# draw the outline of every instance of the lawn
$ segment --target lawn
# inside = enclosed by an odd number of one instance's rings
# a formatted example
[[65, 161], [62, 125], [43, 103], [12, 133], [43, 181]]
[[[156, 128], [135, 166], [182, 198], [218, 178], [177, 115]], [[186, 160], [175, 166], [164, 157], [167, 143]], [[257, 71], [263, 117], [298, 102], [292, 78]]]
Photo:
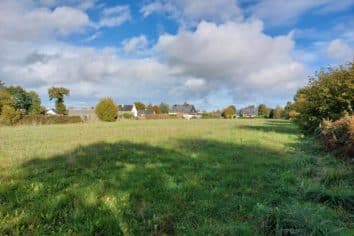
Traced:
[[303, 137], [291, 122], [278, 120], [163, 120], [159, 121], [120, 121], [113, 123], [98, 123], [0, 128], [0, 234], [64, 234], [163, 235], [177, 234], [220, 235], [291, 234], [308, 235], [335, 234], [354, 235], [354, 175], [353, 166], [346, 164], [323, 152], [315, 141]]

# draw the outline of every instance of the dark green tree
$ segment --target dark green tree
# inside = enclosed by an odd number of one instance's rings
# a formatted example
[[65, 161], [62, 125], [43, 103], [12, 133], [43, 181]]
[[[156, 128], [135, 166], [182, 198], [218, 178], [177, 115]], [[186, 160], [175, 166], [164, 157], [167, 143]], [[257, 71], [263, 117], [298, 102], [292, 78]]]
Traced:
[[64, 97], [70, 95], [70, 90], [67, 89], [63, 87], [53, 87], [48, 90], [48, 94], [50, 99], [51, 100], [55, 99], [55, 106], [58, 113], [59, 114], [65, 115], [67, 114], [67, 110], [65, 105], [64, 102]]
[[258, 107], [258, 113], [259, 117], [266, 118], [268, 118], [270, 114], [270, 109], [264, 104], [260, 104]]
[[144, 103], [140, 102], [136, 102], [134, 103], [135, 105], [137, 110], [145, 110], [145, 106], [146, 107]]
[[161, 102], [163, 103], [160, 103], [159, 108], [160, 108], [160, 112], [163, 114], [165, 114], [169, 113], [169, 105], [165, 103]]
[[28, 112], [30, 114], [36, 115], [44, 113], [45, 109], [41, 106], [41, 100], [39, 96], [36, 92], [32, 91], [28, 92], [28, 94], [31, 98], [31, 100], [32, 102]]
[[18, 86], [12, 86], [5, 89], [13, 96], [14, 100], [14, 108], [17, 110], [21, 111], [22, 114], [27, 114], [30, 107], [31, 107], [32, 103], [32, 99], [31, 97], [22, 87]]

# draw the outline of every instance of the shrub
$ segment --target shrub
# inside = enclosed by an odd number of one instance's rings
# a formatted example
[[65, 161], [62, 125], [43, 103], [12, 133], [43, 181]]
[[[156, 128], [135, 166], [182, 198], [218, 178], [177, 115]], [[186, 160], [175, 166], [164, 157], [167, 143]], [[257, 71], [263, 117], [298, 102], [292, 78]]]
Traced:
[[2, 123], [6, 125], [13, 125], [17, 123], [21, 118], [21, 112], [17, 110], [13, 107], [8, 105], [4, 105], [2, 109]]
[[327, 121], [322, 122], [321, 127], [321, 134], [323, 138], [323, 142], [326, 148], [331, 151], [335, 152], [339, 156], [345, 156], [350, 158], [354, 158], [354, 116], [348, 116], [333, 122]]
[[296, 117], [296, 121], [305, 132], [312, 133], [316, 130], [324, 119], [335, 121], [345, 116], [346, 114], [351, 115], [354, 107], [353, 91], [354, 89], [354, 61], [348, 66], [341, 66], [337, 68], [331, 68], [327, 71], [321, 71], [311, 78], [307, 86], [299, 90], [295, 96], [295, 103], [293, 107], [298, 114]]
[[95, 112], [99, 119], [103, 121], [110, 122], [115, 121], [117, 118], [118, 108], [112, 98], [102, 98], [96, 106], [95, 111]]
[[62, 124], [79, 123], [83, 122], [80, 116], [56, 116], [36, 115], [25, 115], [19, 122], [19, 124], [24, 125], [41, 125], [58, 124]]
[[126, 119], [132, 119], [133, 118], [133, 114], [130, 112], [126, 112], [122, 114], [123, 118]]
[[224, 117], [226, 119], [231, 119], [235, 113], [235, 110], [232, 106], [228, 106], [230, 107], [225, 108], [222, 113], [222, 117]]

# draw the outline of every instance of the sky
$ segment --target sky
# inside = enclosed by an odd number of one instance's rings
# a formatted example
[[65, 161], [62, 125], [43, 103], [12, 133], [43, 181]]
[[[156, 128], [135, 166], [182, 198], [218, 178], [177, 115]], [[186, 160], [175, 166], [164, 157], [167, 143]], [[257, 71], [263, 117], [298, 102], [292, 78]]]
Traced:
[[42, 103], [48, 107], [54, 107], [53, 103], [49, 101], [47, 91], [51, 86], [62, 86], [70, 89], [71, 93], [66, 99], [67, 106], [83, 107], [94, 106], [101, 97], [111, 97], [119, 104], [130, 104], [136, 101], [147, 103], [158, 104], [163, 101], [170, 104], [191, 103], [201, 110], [209, 110], [220, 109], [231, 104], [241, 107], [252, 104], [264, 103], [270, 106], [283, 105], [292, 99], [298, 88], [306, 85], [309, 76], [313, 75], [316, 70], [346, 63], [354, 59], [354, 0], [299, 0], [295, 1], [271, 0], [114, 0], [0, 0], [0, 80], [9, 85], [20, 85], [26, 89], [36, 91], [41, 97]]

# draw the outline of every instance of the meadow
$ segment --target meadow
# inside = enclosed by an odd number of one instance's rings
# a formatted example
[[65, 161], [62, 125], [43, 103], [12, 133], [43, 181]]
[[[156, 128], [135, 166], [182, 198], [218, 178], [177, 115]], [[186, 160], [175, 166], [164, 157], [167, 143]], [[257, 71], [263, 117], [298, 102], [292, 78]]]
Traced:
[[327, 235], [354, 235], [354, 167], [337, 159], [320, 149], [319, 143], [302, 135], [293, 123], [281, 120], [221, 120], [167, 120], [102, 122], [64, 125], [0, 127], [0, 235], [22, 234], [113, 235], [206, 235]]

